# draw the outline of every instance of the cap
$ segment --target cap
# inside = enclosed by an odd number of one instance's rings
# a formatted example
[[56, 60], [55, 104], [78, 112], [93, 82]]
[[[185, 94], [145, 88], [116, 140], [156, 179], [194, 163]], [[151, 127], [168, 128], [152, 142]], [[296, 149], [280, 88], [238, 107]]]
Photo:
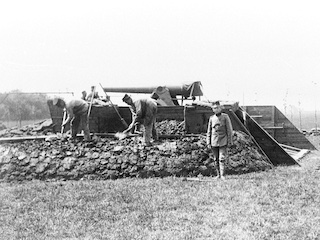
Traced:
[[150, 97], [156, 100], [159, 99], [159, 95], [155, 92], [153, 92]]
[[131, 97], [127, 94], [126, 93], [122, 99], [122, 101], [125, 101], [131, 99]]
[[220, 101], [214, 101], [213, 103], [212, 101], [212, 106], [216, 105], [220, 105]]

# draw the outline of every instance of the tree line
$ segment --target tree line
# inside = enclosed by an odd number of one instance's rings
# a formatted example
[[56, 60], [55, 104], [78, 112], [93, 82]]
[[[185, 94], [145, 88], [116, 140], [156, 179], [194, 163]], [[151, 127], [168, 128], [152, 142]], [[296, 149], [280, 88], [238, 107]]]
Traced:
[[50, 118], [49, 109], [47, 103], [48, 96], [46, 94], [38, 93], [35, 94], [31, 93], [24, 93], [19, 90], [14, 90], [7, 93], [0, 93], [0, 121], [8, 121], [29, 120]]

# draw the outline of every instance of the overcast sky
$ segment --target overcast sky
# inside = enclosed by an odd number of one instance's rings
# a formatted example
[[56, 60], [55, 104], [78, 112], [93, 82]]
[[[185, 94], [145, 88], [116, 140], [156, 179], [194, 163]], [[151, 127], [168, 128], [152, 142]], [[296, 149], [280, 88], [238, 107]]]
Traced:
[[99, 82], [104, 86], [133, 86], [180, 85], [185, 82], [201, 81], [207, 98], [211, 100], [234, 100], [246, 105], [275, 105], [282, 109], [285, 104], [298, 106], [300, 101], [303, 109], [320, 107], [320, 90], [320, 5], [313, 1], [247, 1], [213, 1], [188, 1], [154, 1], [150, 0], [142, 1], [44, 1], [6, 1], [0, 4], [0, 76], [1, 82], [0, 93], [16, 89], [29, 92], [34, 91], [74, 91], [78, 97], [82, 90], [90, 91], [90, 85], [96, 85], [101, 92]]

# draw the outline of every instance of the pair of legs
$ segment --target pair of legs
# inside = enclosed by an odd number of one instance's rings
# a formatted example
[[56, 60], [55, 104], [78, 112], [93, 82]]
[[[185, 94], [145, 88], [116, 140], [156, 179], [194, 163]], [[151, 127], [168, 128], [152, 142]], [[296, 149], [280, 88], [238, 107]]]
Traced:
[[73, 139], [75, 139], [77, 134], [79, 130], [79, 128], [84, 131], [84, 139], [87, 141], [91, 140], [90, 139], [90, 133], [88, 125], [87, 113], [82, 114], [76, 115], [75, 116], [71, 122], [70, 124], [71, 130], [71, 134]]
[[144, 124], [145, 129], [144, 136], [144, 142], [146, 145], [150, 145], [151, 143], [151, 135], [156, 142], [158, 139], [157, 130], [156, 132], [155, 126], [156, 118], [153, 118], [150, 124]]
[[217, 178], [221, 178], [224, 179], [224, 165], [227, 155], [227, 146], [223, 146], [219, 147], [212, 147], [212, 150], [214, 158], [215, 166], [217, 174]]

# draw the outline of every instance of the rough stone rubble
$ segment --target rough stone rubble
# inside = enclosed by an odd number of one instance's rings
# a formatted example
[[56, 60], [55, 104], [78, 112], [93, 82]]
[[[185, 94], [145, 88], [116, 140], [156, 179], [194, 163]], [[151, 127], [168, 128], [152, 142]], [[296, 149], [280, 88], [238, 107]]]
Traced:
[[[149, 177], [182, 176], [209, 176], [215, 174], [211, 156], [206, 148], [205, 135], [182, 137], [178, 139], [163, 139], [149, 147], [144, 147], [141, 143], [141, 137], [137, 136], [120, 140], [109, 138], [94, 137], [93, 142], [72, 141], [65, 138], [49, 139], [45, 141], [27, 141], [12, 143], [4, 143], [0, 145], [0, 180], [5, 181], [18, 181], [38, 179], [45, 180], [114, 179], [128, 177], [138, 177], [142, 178]], [[234, 138], [235, 146], [229, 149], [229, 160], [226, 164], [226, 174], [241, 174], [253, 171], [269, 170], [270, 166], [248, 135], [241, 132], [234, 132]], [[175, 121], [165, 121], [157, 124], [160, 134], [183, 134], [183, 123]], [[38, 130], [37, 134], [44, 134]], [[45, 128], [46, 133], [51, 132]]]
[[50, 135], [54, 134], [53, 131], [53, 124], [51, 119], [47, 120], [44, 120], [37, 123], [24, 126], [20, 128], [16, 127], [12, 128], [8, 128], [0, 130], [0, 138], [9, 137], [16, 137], [31, 136], [46, 135]]

